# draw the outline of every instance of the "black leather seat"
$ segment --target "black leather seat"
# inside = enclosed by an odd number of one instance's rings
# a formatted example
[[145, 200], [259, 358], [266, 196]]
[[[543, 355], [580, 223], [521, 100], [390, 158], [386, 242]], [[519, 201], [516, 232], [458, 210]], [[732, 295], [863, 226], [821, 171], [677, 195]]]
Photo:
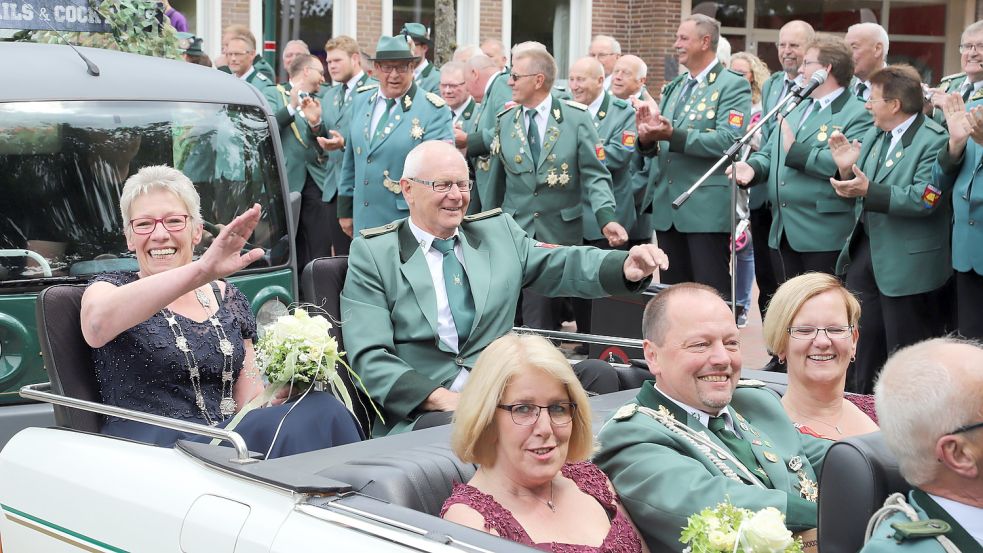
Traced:
[[[92, 363], [92, 352], [82, 335], [80, 320], [80, 304], [85, 285], [56, 285], [42, 290], [36, 303], [36, 317], [41, 351], [53, 392], [75, 398], [95, 402], [102, 402]], [[102, 416], [90, 412], [54, 405], [55, 422], [60, 426], [91, 432], [98, 432], [103, 424]]]
[[884, 501], [891, 493], [900, 492], [906, 494], [911, 488], [900, 474], [895, 456], [887, 447], [880, 431], [866, 435], [850, 437], [831, 446], [824, 461], [819, 484], [819, 545], [822, 553], [852, 553], [861, 549], [867, 523], [874, 512], [882, 506]]
[[[343, 327], [340, 306], [340, 297], [348, 270], [348, 260], [347, 255], [314, 259], [306, 266], [301, 274], [300, 291], [302, 301], [318, 306], [326, 312], [332, 320], [331, 334], [337, 340], [339, 350], [344, 352]], [[343, 367], [339, 367], [338, 373], [341, 377], [349, 394], [352, 398], [354, 413], [366, 436], [371, 436], [371, 428], [375, 415], [368, 398]]]

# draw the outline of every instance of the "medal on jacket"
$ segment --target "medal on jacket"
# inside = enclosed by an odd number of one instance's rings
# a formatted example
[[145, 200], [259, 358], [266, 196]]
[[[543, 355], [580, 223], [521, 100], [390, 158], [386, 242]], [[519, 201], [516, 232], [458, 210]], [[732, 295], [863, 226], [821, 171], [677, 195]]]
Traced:
[[410, 136], [414, 139], [418, 140], [422, 139], [424, 133], [424, 129], [420, 126], [420, 122], [418, 118], [414, 118], [412, 121], [412, 126], [410, 132]]

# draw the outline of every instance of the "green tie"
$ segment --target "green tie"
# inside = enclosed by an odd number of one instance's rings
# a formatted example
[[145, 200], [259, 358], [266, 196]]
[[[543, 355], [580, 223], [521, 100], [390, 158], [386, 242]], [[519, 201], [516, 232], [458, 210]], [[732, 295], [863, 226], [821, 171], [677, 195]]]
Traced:
[[963, 88], [962, 97], [964, 102], [968, 102], [975, 87], [968, 81], [963, 83], [962, 88]]
[[674, 110], [673, 116], [674, 120], [688, 101], [697, 82], [697, 79], [693, 78], [689, 78], [684, 85], [679, 98], [676, 103]]
[[880, 150], [873, 173], [874, 174], [868, 175], [871, 180], [873, 180], [884, 165], [886, 161], [889, 152], [888, 151], [891, 141], [891, 132], [882, 131], [882, 137]]
[[534, 166], [538, 164], [538, 160], [541, 148], [538, 126], [535, 119], [536, 111], [534, 110], [528, 110], [527, 113], [529, 119], [527, 135], [528, 139], [530, 154], [534, 163]]
[[727, 447], [731, 452], [739, 461], [759, 478], [766, 486], [771, 487], [771, 482], [767, 475], [763, 472], [754, 454], [750, 444], [726, 428], [726, 423], [724, 417], [710, 417], [708, 427]]
[[864, 94], [867, 88], [867, 86], [864, 82], [860, 82], [857, 86], [856, 93], [857, 98], [861, 100], [866, 101]]
[[385, 129], [389, 119], [390, 113], [396, 101], [395, 99], [385, 98], [386, 106], [384, 111], [376, 126], [375, 132], [373, 136], [372, 144], [375, 144], [385, 133]]
[[443, 255], [443, 267], [444, 283], [449, 305], [459, 339], [458, 346], [459, 352], [467, 339], [475, 317], [475, 309], [469, 285], [469, 280], [463, 266], [454, 252], [456, 237], [446, 239], [434, 239], [431, 246]]

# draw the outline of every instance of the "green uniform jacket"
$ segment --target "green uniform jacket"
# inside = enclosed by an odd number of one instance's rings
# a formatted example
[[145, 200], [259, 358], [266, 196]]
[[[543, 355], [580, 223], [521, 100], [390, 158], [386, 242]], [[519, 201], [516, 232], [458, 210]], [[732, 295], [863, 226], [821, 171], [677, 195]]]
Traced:
[[529, 235], [542, 241], [568, 245], [583, 243], [582, 202], [588, 203], [600, 228], [615, 220], [615, 202], [611, 187], [611, 176], [603, 162], [604, 150], [585, 105], [553, 98], [538, 163], [534, 166], [525, 137], [526, 127], [521, 106], [516, 106], [499, 114], [492, 146], [490, 200], [510, 214]]
[[[752, 448], [759, 464], [771, 480], [773, 488], [764, 488], [727, 477], [699, 448], [647, 414], [622, 407], [599, 433], [600, 449], [593, 459], [609, 477], [651, 551], [683, 551], [679, 536], [689, 516], [728, 499], [732, 504], [756, 511], [766, 507], [775, 507], [785, 514], [787, 527], [794, 531], [817, 527], [817, 504], [800, 496], [800, 480], [805, 477], [814, 484], [830, 442], [799, 433], [794, 427], [776, 396], [768, 389], [738, 386], [729, 406], [746, 438], [752, 438]], [[697, 432], [703, 432], [718, 446], [728, 449], [712, 432], [655, 389], [650, 379], [644, 383], [632, 404], [657, 410], [665, 409], [678, 421]], [[788, 466], [798, 456], [802, 477]], [[722, 461], [733, 471], [735, 466], [728, 461]]]
[[[952, 189], [951, 197], [953, 212], [952, 245], [952, 264], [954, 269], [961, 272], [972, 272], [983, 275], [983, 228], [983, 148], [970, 139], [961, 158], [953, 160], [949, 157], [947, 145], [940, 150], [939, 161], [934, 173], [936, 187], [940, 190]], [[970, 107], [983, 104], [983, 91], [978, 91], [971, 100]]]
[[244, 80], [265, 93], [265, 89], [276, 86], [275, 81], [254, 67], [255, 70]]
[[[472, 164], [475, 170], [475, 177], [477, 194], [472, 194], [471, 208], [475, 211], [500, 207], [490, 200], [490, 148], [495, 130], [496, 115], [501, 112], [506, 104], [512, 100], [511, 89], [507, 84], [509, 67], [502, 71], [489, 78], [493, 81], [488, 87], [488, 92], [483, 99], [475, 113], [472, 128], [469, 132], [467, 154], [472, 160]], [[475, 201], [477, 195], [478, 202]]]
[[[940, 89], [944, 93], [959, 92], [959, 89], [966, 80], [966, 75], [963, 71], [955, 74], [949, 75], [942, 78], [936, 88]], [[942, 109], [933, 108], [932, 117], [934, 121], [947, 128], [947, 124]]]
[[420, 75], [415, 81], [417, 86], [427, 92], [431, 92], [439, 95], [440, 81], [440, 72], [433, 63], [428, 62], [427, 66], [423, 70]]
[[[909, 539], [899, 542], [894, 539], [895, 530], [890, 527], [892, 523], [910, 521], [904, 513], [896, 513], [876, 528], [869, 542], [862, 548], [861, 553], [944, 553], [943, 547], [935, 537], [928, 537], [916, 539]], [[944, 534], [962, 553], [983, 553], [983, 547], [941, 507], [923, 491], [916, 489], [909, 492], [908, 504], [916, 510], [920, 520], [935, 519], [945, 521], [951, 526], [951, 530]]]
[[[604, 98], [593, 121], [605, 153], [605, 163], [613, 182], [612, 190], [616, 204], [615, 214], [617, 221], [627, 230], [633, 229], [637, 218], [632, 178], [633, 174], [631, 162], [636, 150], [637, 135], [634, 108], [627, 102], [616, 97], [610, 93], [602, 91]], [[604, 238], [590, 205], [585, 197], [583, 209], [584, 238], [588, 240], [600, 240]]]
[[524, 286], [551, 296], [597, 297], [636, 292], [649, 282], [627, 283], [622, 272], [627, 253], [586, 247], [549, 247], [529, 237], [510, 217], [495, 210], [468, 217], [459, 229], [464, 260], [475, 306], [475, 321], [466, 341], [456, 353], [437, 338], [437, 307], [433, 281], [423, 252], [404, 219], [381, 228], [364, 231], [352, 244], [346, 281], [341, 297], [341, 315], [348, 358], [374, 400], [381, 407], [386, 422], [378, 421], [372, 434], [379, 435], [410, 429], [428, 395], [438, 387], [449, 387], [462, 367], [472, 368], [483, 348], [512, 329], [518, 296]]
[[371, 124], [372, 111], [379, 93], [377, 86], [360, 92], [352, 100], [351, 121], [345, 136], [346, 147], [338, 185], [338, 218], [354, 217], [354, 231], [384, 225], [407, 216], [408, 208], [399, 186], [405, 158], [414, 147], [427, 140], [442, 140], [453, 144], [453, 135], [450, 110], [440, 96], [423, 90], [413, 84], [407, 92], [399, 98], [386, 127], [391, 130], [373, 143]]
[[[257, 72], [263, 74], [270, 83], [275, 83], [276, 80], [275, 73], [272, 67], [261, 55], [257, 54], [253, 60], [253, 66]], [[217, 67], [218, 70], [231, 74], [232, 72], [228, 65]]]
[[671, 202], [686, 190], [722, 156], [726, 149], [742, 136], [750, 117], [751, 107], [750, 85], [743, 76], [726, 69], [718, 62], [702, 82], [695, 86], [686, 104], [676, 109], [683, 86], [689, 74], [685, 73], [664, 86], [660, 108], [663, 114], [672, 121], [674, 131], [670, 140], [660, 142], [658, 148], [657, 177], [653, 199], [653, 226], [656, 231], [665, 231], [673, 227], [678, 231], [687, 233], [730, 232], [730, 183], [722, 167], [713, 175], [678, 209], [672, 209]]
[[769, 246], [777, 250], [784, 234], [792, 249], [798, 252], [833, 252], [841, 250], [855, 223], [854, 213], [855, 199], [839, 197], [828, 180], [838, 172], [828, 145], [828, 137], [834, 131], [840, 131], [851, 141], [862, 138], [872, 124], [872, 119], [862, 103], [844, 89], [836, 99], [817, 113], [811, 114], [805, 124], [800, 127], [800, 119], [809, 105], [804, 101], [788, 117], [789, 125], [795, 130], [795, 141], [786, 155], [781, 127], [776, 127], [760, 151], [751, 155], [748, 160], [755, 172], [754, 187], [767, 189], [773, 217], [769, 237]]
[[281, 143], [284, 155], [285, 169], [289, 190], [299, 192], [303, 189], [308, 172], [319, 186], [323, 183], [327, 171], [324, 154], [316, 141], [316, 135], [311, 129], [306, 119], [298, 112], [291, 116], [287, 108], [290, 98], [290, 84], [278, 85], [265, 88], [263, 92], [279, 125]]
[[460, 123], [462, 129], [465, 133], [469, 133], [473, 131], [477, 120], [477, 115], [480, 110], [480, 106], [473, 98], [469, 98], [468, 102], [456, 123]]
[[[762, 117], [771, 111], [781, 99], [781, 95], [784, 85], [786, 73], [783, 71], [778, 71], [770, 76], [762, 86], [761, 98], [762, 106]], [[750, 192], [749, 209], [757, 209], [763, 207], [768, 199], [768, 189], [765, 187], [753, 187]], [[776, 123], [776, 119], [773, 118], [761, 127], [762, 137], [762, 146], [767, 145], [770, 134]]]
[[[880, 130], [872, 127], [862, 140], [863, 145], [857, 165], [870, 180], [867, 196], [856, 203], [855, 219], [858, 223], [862, 214], [866, 210], [865, 230], [869, 236], [874, 277], [881, 294], [891, 297], [905, 296], [935, 290], [947, 281], [952, 271], [950, 241], [952, 214], [949, 198], [951, 188], [942, 189], [932, 200], [934, 186], [933, 171], [940, 149], [946, 148], [948, 137], [946, 131], [929, 118], [920, 113], [881, 167], [876, 166], [882, 143]], [[850, 263], [849, 248], [852, 238], [842, 249], [837, 265], [837, 273], [846, 274]], [[855, 227], [853, 234], [864, 231]]]
[[[321, 136], [326, 138], [330, 137], [329, 130], [334, 130], [345, 136], [351, 120], [351, 107], [356, 96], [358, 88], [365, 86], [370, 81], [375, 82], [365, 72], [356, 83], [355, 90], [351, 91], [347, 103], [345, 99], [345, 93], [342, 82], [325, 89], [321, 99], [322, 113], [322, 124], [319, 129]], [[327, 152], [328, 159], [322, 188], [323, 194], [322, 198], [324, 202], [330, 202], [334, 200], [337, 194], [339, 174], [344, 157], [344, 149]]]

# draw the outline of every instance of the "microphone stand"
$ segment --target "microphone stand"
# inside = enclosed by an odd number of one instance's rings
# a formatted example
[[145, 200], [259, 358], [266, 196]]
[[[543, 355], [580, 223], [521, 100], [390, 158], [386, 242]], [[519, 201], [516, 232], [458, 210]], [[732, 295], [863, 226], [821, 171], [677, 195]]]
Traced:
[[740, 152], [751, 140], [764, 124], [773, 119], [796, 95], [796, 90], [790, 90], [773, 109], [765, 115], [746, 132], [746, 134], [729, 147], [710, 169], [705, 172], [688, 190], [678, 196], [672, 203], [673, 209], [678, 209], [691, 197], [692, 193], [702, 185], [722, 166], [729, 161], [731, 165], [730, 226], [730, 244], [732, 250], [730, 260], [730, 300], [732, 313], [736, 318], [736, 235], [736, 207], [738, 187], [736, 173], [736, 164], [740, 156]]

